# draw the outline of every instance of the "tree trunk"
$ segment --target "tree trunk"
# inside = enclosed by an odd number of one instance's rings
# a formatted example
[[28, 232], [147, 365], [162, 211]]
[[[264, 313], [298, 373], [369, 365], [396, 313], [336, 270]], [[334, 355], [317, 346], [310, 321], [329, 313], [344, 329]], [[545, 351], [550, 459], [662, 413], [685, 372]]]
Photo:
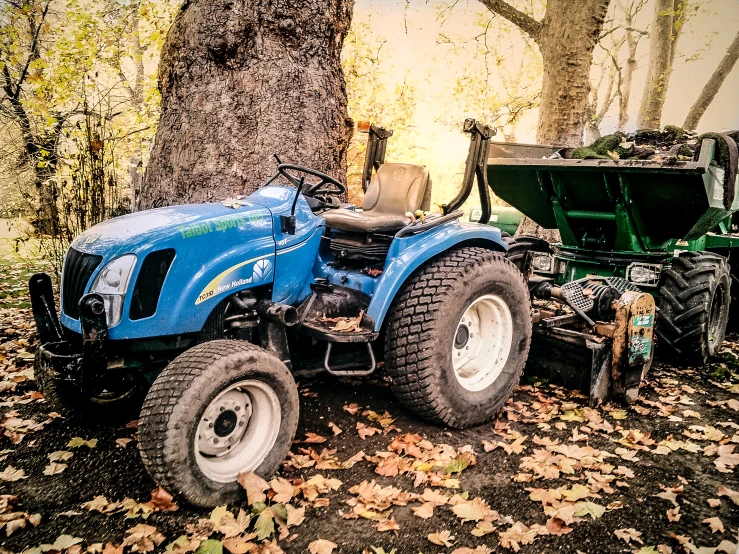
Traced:
[[646, 83], [637, 120], [637, 128], [642, 129], [659, 129], [661, 125], [661, 118], [677, 48], [677, 44], [684, 21], [682, 15], [685, 0], [655, 0], [655, 15], [651, 26], [650, 39], [650, 53]]
[[286, 162], [310, 166], [344, 181], [346, 169], [346, 150], [353, 125], [347, 114], [345, 82], [340, 63], [341, 48], [351, 20], [354, 0], [302, 0], [293, 2], [257, 0], [193, 0], [186, 2], [169, 31], [160, 62], [159, 88], [162, 94], [162, 112], [151, 157], [142, 188], [140, 206], [144, 208], [172, 204], [215, 200], [253, 191], [276, 170], [275, 152]]
[[627, 43], [629, 55], [623, 73], [623, 78], [622, 87], [619, 100], [619, 113], [617, 127], [617, 131], [624, 132], [629, 119], [629, 107], [634, 73], [637, 65], [636, 53], [637, 54], [638, 41], [634, 39], [630, 32], [627, 32]]
[[[589, 107], [589, 94], [591, 89], [590, 72], [594, 48], [600, 34], [611, 0], [548, 0], [545, 15], [541, 22], [518, 10], [503, 0], [479, 0], [491, 11], [507, 19], [536, 41], [542, 55], [543, 67], [543, 76], [537, 134], [537, 143], [566, 146], [582, 146], [584, 128]], [[559, 240], [558, 230], [545, 230], [524, 216], [516, 234], [534, 234], [552, 242]]]
[[716, 69], [707, 82], [698, 98], [691, 108], [684, 122], [683, 127], [688, 130], [695, 130], [700, 120], [720, 89], [725, 79], [731, 72], [739, 58], [739, 34], [738, 32]]
[[538, 143], [568, 146], [582, 146], [583, 135], [591, 87], [590, 72], [594, 48], [600, 34], [610, 0], [548, 0], [546, 14], [543, 21], [540, 35], [537, 41], [543, 58], [543, 71], [542, 92], [537, 134]]

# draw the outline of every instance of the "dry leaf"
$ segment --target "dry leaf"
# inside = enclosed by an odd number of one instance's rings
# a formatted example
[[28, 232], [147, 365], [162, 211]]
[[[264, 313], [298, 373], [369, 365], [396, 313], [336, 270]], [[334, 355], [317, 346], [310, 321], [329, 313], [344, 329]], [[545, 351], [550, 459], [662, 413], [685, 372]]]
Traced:
[[272, 499], [273, 502], [280, 503], [287, 503], [292, 499], [294, 492], [293, 484], [281, 477], [278, 477], [271, 480], [269, 484], [273, 491], [276, 493]]
[[451, 531], [445, 531], [447, 530], [427, 535], [429, 541], [437, 545], [442, 546], [451, 547], [456, 537], [451, 534]]
[[613, 531], [617, 538], [624, 540], [627, 544], [631, 544], [632, 540], [640, 544], [644, 544], [640, 537], [642, 533], [637, 531], [633, 528], [626, 528]]
[[327, 439], [324, 437], [315, 433], [309, 432], [305, 432], [306, 438], [303, 442], [312, 444], [315, 443], [321, 443], [326, 442]]
[[713, 517], [711, 518], [707, 518], [701, 521], [709, 525], [713, 533], [719, 532], [722, 533], [724, 532], [724, 527], [722, 521], [717, 517]]
[[157, 486], [152, 492], [149, 504], [155, 512], [164, 512], [162, 511], [170, 512], [178, 510], [178, 505], [173, 502], [173, 496], [160, 486]]
[[43, 475], [55, 475], [63, 472], [67, 468], [67, 464], [52, 462], [43, 470]]
[[319, 539], [311, 542], [308, 546], [308, 551], [312, 554], [331, 554], [337, 546], [337, 544], [327, 540], [323, 539]]
[[329, 422], [328, 426], [331, 429], [335, 436], [341, 434], [343, 431], [340, 427], [332, 422]]
[[249, 472], [247, 473], [242, 473], [238, 475], [238, 482], [245, 490], [247, 495], [248, 503], [252, 505], [259, 502], [266, 502], [266, 495], [263, 493], [270, 488], [267, 482], [253, 472]]
[[376, 530], [381, 532], [390, 531], [397, 531], [401, 529], [393, 517], [387, 520], [380, 522], [374, 526]]

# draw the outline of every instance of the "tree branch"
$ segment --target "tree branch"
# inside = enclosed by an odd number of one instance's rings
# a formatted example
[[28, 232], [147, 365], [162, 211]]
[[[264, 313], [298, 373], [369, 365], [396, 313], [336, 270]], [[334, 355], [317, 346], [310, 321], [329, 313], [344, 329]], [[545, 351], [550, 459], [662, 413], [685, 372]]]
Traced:
[[[20, 93], [21, 87], [24, 82], [31, 63], [33, 61], [39, 56], [37, 51], [39, 36], [50, 6], [51, 0], [48, 0], [43, 10], [40, 19], [38, 23], [33, 20], [33, 15], [29, 13], [29, 23], [33, 32], [33, 36], [29, 51], [29, 56], [17, 82], [16, 93], [16, 99]], [[35, 29], [32, 28], [35, 24]]]
[[503, 17], [515, 25], [521, 30], [530, 36], [533, 40], [537, 41], [543, 24], [527, 14], [515, 8], [503, 0], [480, 0], [490, 11]]

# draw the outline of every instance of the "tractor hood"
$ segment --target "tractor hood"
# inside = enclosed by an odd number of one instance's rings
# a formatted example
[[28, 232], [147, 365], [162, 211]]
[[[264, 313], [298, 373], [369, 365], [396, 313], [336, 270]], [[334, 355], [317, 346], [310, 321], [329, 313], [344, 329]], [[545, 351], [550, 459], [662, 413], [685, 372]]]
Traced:
[[[198, 332], [217, 304], [233, 291], [271, 285], [274, 278], [275, 239], [273, 233], [273, 213], [264, 204], [245, 201], [221, 203], [174, 206], [144, 211], [112, 219], [90, 228], [75, 240], [66, 259], [62, 279], [62, 324], [75, 332], [82, 331], [75, 308], [82, 294], [93, 291], [95, 281], [107, 266], [122, 256], [135, 255], [120, 313], [120, 323], [110, 328], [110, 339], [131, 339], [168, 334]], [[93, 260], [94, 268], [90, 273], [83, 272]]]
[[232, 208], [220, 203], [173, 206], [139, 212], [111, 219], [91, 227], [75, 239], [71, 246], [76, 250], [109, 258], [129, 253], [138, 254], [154, 249], [187, 247], [210, 248], [217, 244], [225, 245], [248, 239], [272, 236], [271, 213], [265, 206], [245, 201], [239, 201], [240, 207]]

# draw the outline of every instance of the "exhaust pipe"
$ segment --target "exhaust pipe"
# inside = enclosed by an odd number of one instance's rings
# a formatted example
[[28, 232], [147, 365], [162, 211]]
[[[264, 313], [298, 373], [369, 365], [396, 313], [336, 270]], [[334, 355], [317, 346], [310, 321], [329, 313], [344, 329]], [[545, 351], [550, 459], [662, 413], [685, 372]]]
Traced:
[[261, 316], [281, 323], [287, 327], [294, 326], [298, 321], [298, 313], [296, 308], [285, 304], [277, 303], [267, 300], [260, 300], [254, 307], [255, 311]]

